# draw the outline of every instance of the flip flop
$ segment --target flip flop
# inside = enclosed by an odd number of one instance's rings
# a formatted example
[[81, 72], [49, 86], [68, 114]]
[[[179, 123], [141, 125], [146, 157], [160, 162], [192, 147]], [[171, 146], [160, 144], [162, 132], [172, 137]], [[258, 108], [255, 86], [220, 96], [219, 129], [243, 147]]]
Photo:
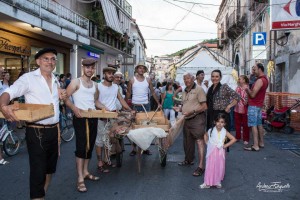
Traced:
[[249, 151], [253, 151], [258, 152], [260, 150], [256, 150], [253, 146], [249, 147], [244, 147], [244, 150]]

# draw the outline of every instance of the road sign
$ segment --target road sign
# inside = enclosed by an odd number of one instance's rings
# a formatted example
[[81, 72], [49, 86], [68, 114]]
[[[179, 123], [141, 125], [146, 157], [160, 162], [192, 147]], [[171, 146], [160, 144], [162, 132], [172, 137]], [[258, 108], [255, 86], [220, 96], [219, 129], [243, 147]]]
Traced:
[[253, 46], [258, 45], [266, 45], [267, 40], [266, 33], [267, 32], [254, 32], [253, 35], [253, 40], [252, 44]]
[[258, 60], [267, 59], [267, 51], [266, 46], [262, 45], [254, 45], [256, 46], [251, 46], [253, 47], [252, 50], [252, 57], [253, 59]]

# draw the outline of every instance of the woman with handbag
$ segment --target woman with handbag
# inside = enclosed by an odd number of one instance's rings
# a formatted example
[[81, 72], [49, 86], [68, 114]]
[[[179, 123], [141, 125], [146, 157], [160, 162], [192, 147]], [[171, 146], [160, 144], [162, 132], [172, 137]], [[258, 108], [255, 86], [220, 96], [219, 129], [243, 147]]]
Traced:
[[235, 107], [234, 112], [235, 125], [236, 135], [236, 139], [239, 140], [241, 139], [241, 129], [242, 127], [244, 145], [247, 145], [249, 142], [249, 134], [248, 119], [247, 115], [248, 105], [248, 95], [246, 92], [246, 88], [248, 88], [249, 82], [249, 80], [247, 76], [243, 75], [240, 75], [238, 81], [239, 85], [236, 90], [236, 92], [240, 95], [241, 99], [237, 104]]

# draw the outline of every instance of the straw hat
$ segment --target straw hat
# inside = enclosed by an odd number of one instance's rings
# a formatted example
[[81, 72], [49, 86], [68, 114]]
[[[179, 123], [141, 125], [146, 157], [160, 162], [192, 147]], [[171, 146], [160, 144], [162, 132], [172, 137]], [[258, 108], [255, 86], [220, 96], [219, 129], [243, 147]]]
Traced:
[[140, 62], [136, 65], [135, 70], [136, 72], [137, 67], [142, 66], [144, 67], [146, 73], [147, 71], [148, 73], [148, 68], [146, 66], [144, 62]]

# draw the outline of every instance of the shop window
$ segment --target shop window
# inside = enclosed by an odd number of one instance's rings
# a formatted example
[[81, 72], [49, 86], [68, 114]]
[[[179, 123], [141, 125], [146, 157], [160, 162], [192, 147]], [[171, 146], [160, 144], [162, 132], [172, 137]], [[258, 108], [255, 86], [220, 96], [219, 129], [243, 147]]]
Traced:
[[[58, 52], [57, 57], [56, 67], [53, 72], [56, 74], [63, 74], [64, 72], [65, 64], [64, 59], [65, 61], [65, 55], [61, 53], [59, 53]], [[43, 48], [32, 47], [31, 50], [31, 55], [29, 59], [30, 71], [36, 70], [38, 67], [35, 61], [34, 57], [37, 52]]]

